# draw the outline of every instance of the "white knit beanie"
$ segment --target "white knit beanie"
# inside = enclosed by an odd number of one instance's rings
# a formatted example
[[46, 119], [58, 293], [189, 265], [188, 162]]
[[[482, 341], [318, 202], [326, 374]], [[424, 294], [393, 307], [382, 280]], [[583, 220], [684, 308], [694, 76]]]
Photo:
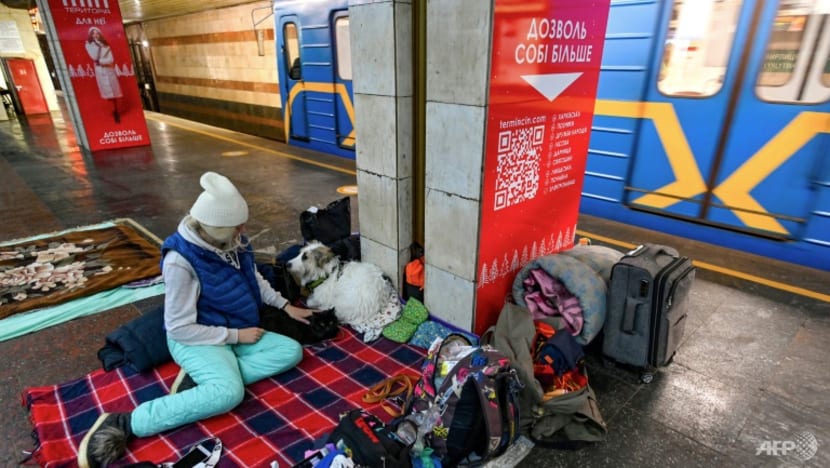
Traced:
[[248, 205], [233, 183], [226, 177], [214, 172], [205, 172], [200, 179], [200, 184], [204, 190], [199, 196], [189, 212], [191, 216], [204, 225], [218, 227], [233, 227], [238, 226], [246, 222], [248, 218]]

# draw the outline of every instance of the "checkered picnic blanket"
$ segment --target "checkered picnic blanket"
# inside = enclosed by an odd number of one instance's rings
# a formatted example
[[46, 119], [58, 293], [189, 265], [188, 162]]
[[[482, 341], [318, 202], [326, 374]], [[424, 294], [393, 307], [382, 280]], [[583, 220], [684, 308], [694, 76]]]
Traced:
[[[305, 451], [312, 448], [315, 441], [336, 426], [340, 414], [354, 408], [365, 407], [388, 423], [389, 417], [378, 405], [367, 406], [362, 399], [368, 388], [390, 376], [402, 373], [418, 375], [425, 350], [381, 338], [370, 344], [364, 344], [354, 332], [344, 327], [340, 336], [321, 349], [305, 348], [302, 362], [295, 368], [277, 376], [249, 385], [243, 402], [231, 412], [151, 437], [131, 439], [121, 465], [143, 461], [158, 463], [177, 460], [193, 444], [206, 437], [219, 437], [225, 448], [219, 467], [264, 467], [276, 460], [282, 468], [303, 460]], [[47, 468], [76, 466], [77, 449], [84, 435], [102, 412], [129, 411], [140, 403], [167, 394], [178, 372], [178, 366], [171, 361], [143, 375], [124, 367], [109, 372], [95, 371], [80, 379], [56, 386], [27, 388], [23, 394], [24, 404], [28, 407], [39, 443], [33, 459]]]

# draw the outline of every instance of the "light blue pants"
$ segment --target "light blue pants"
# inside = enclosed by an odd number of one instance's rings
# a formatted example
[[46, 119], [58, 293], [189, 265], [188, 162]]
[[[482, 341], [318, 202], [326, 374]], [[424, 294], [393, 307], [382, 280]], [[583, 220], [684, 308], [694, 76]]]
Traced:
[[244, 386], [292, 368], [299, 363], [302, 357], [302, 346], [292, 338], [266, 331], [257, 343], [228, 345], [185, 345], [168, 338], [167, 342], [172, 357], [189, 375], [197, 385], [190, 389], [143, 403], [133, 410], [131, 417], [131, 428], [134, 435], [141, 437], [152, 435], [229, 411], [238, 405], [244, 397]]

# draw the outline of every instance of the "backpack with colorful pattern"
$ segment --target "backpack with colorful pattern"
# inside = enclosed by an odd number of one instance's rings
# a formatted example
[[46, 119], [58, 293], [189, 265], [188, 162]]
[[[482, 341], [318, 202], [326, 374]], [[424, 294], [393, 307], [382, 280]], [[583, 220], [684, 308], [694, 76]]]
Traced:
[[454, 466], [462, 462], [468, 463], [483, 462], [502, 454], [518, 435], [518, 410], [517, 397], [520, 387], [519, 381], [507, 358], [497, 350], [489, 346], [473, 346], [469, 339], [459, 334], [451, 334], [442, 340], [438, 339], [432, 344], [422, 367], [422, 373], [405, 408], [404, 418], [414, 422], [418, 429], [418, 434], [413, 451], [416, 455], [427, 447], [431, 448], [433, 455], [438, 456], [444, 466]]

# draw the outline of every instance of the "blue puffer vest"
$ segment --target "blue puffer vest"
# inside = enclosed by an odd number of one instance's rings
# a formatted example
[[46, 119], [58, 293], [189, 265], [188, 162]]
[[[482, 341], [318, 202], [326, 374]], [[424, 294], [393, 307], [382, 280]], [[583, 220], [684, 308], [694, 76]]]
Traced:
[[239, 252], [240, 269], [238, 270], [221, 258], [214, 252], [200, 247], [185, 240], [177, 231], [165, 240], [162, 246], [162, 260], [168, 251], [174, 250], [184, 257], [195, 270], [201, 285], [201, 291], [197, 302], [198, 324], [239, 328], [255, 327], [259, 325], [259, 310], [262, 304], [261, 295], [256, 281], [254, 257], [250, 245], [245, 251]]

